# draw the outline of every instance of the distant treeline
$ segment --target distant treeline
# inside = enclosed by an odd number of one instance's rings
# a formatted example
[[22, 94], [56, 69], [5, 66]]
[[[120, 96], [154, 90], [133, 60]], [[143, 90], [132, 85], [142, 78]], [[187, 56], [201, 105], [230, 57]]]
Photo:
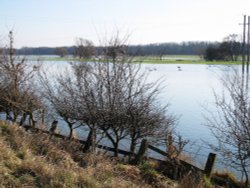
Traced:
[[[127, 53], [130, 55], [159, 55], [159, 56], [168, 54], [175, 55], [181, 54], [186, 55], [200, 55], [204, 54], [204, 53], [208, 47], [216, 47], [220, 44], [216, 42], [184, 42], [180, 43], [160, 43], [144, 45], [131, 45], [127, 46]], [[36, 48], [28, 47], [24, 47], [20, 49], [17, 49], [16, 53], [19, 55], [56, 55], [56, 49], [60, 48], [64, 48], [67, 50], [67, 54], [70, 55], [74, 55], [75, 50], [75, 46], [70, 46], [72, 47], [34, 47]], [[103, 47], [95, 47], [95, 49], [96, 55], [100, 55], [101, 52]]]

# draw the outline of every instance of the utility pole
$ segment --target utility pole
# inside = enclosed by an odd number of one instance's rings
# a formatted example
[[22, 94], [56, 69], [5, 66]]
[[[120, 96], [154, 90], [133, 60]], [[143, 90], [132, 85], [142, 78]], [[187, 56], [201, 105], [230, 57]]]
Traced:
[[244, 75], [245, 69], [245, 58], [246, 52], [245, 48], [246, 44], [245, 46], [246, 40], [246, 15], [244, 15], [243, 28], [243, 36], [242, 51], [242, 72]]
[[249, 60], [250, 56], [249, 58], [250, 54], [250, 16], [248, 16], [248, 24], [247, 22], [248, 27], [247, 42], [247, 75], [249, 72], [249, 62], [250, 58]]

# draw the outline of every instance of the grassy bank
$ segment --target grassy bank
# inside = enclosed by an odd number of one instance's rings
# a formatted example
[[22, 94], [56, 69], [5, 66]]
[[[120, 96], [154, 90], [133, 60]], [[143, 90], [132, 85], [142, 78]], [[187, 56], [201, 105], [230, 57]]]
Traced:
[[149, 64], [199, 64], [216, 65], [226, 65], [241, 64], [241, 62], [237, 61], [238, 62], [226, 61], [206, 61], [198, 56], [192, 55], [168, 55], [161, 57], [157, 56], [153, 56], [137, 57], [134, 58], [134, 61]]
[[177, 183], [174, 182], [158, 173], [149, 165], [133, 166], [125, 164], [118, 160], [113, 158], [109, 158], [103, 154], [89, 154], [81, 152], [81, 144], [50, 137], [48, 135], [40, 133], [27, 132], [15, 125], [8, 125], [4, 122], [0, 122], [0, 187], [14, 187], [18, 188], [25, 187], [30, 187], [53, 188], [57, 187], [64, 188], [87, 187], [91, 188], [100, 187], [115, 187], [147, 187], [177, 187]]
[[46, 188], [53, 188], [57, 187], [64, 188], [118, 188], [135, 188], [139, 187], [148, 188], [154, 187], [171, 188], [210, 188], [228, 185], [233, 188], [242, 188], [235, 177], [229, 173], [213, 173], [211, 180], [205, 177], [201, 180], [197, 179], [192, 176], [186, 176], [178, 182], [170, 179], [160, 173], [155, 169], [159, 169], [158, 163], [148, 160], [137, 166], [130, 165], [121, 161], [120, 159], [108, 156], [103, 153], [93, 154], [81, 152], [81, 143], [63, 139], [39, 132], [28, 132], [14, 124], [8, 124], [4, 121], [0, 121], [0, 187], [7, 188], [11, 187], [14, 188], [31, 187]]
[[[217, 65], [234, 65], [241, 64], [241, 62], [239, 61], [235, 62], [229, 61], [206, 61], [198, 56], [194, 55], [166, 55], [161, 57], [157, 56], [139, 56], [133, 57], [133, 61], [136, 62], [138, 62], [146, 64], [198, 64]], [[39, 59], [43, 61], [79, 61], [83, 62], [88, 61], [96, 61], [93, 59], [81, 59], [75, 58], [71, 56], [66, 57], [50, 56], [41, 56]], [[38, 58], [33, 56], [32, 59], [35, 60]]]

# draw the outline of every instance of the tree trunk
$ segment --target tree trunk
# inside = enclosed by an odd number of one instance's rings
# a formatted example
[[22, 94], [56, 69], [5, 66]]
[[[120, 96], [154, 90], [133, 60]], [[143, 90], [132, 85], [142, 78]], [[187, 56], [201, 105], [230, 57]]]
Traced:
[[42, 125], [44, 125], [45, 121], [45, 111], [46, 110], [42, 109], [42, 118], [41, 116], [42, 120]]
[[106, 130], [105, 134], [106, 132], [106, 135], [113, 145], [114, 149], [114, 157], [118, 157], [118, 153], [119, 139], [115, 140]]
[[73, 138], [73, 124], [68, 122], [67, 121], [68, 124], [69, 130], [70, 128], [69, 139], [71, 139]]
[[33, 127], [34, 129], [36, 121], [34, 121], [33, 116], [33, 114], [31, 113], [29, 113], [29, 123], [30, 127]]
[[248, 173], [246, 169], [247, 168], [243, 168], [243, 171], [245, 175], [246, 180], [245, 181], [245, 187], [248, 188]]
[[136, 139], [132, 139], [131, 141], [130, 148], [130, 152], [134, 154], [136, 146]]
[[115, 142], [113, 143], [115, 152], [114, 153], [114, 157], [118, 157], [118, 148], [119, 150], [118, 146], [119, 146], [118, 142]]
[[143, 161], [144, 156], [148, 148], [148, 143], [146, 139], [143, 139], [141, 143], [141, 145], [135, 159], [135, 164], [137, 165], [142, 163]]
[[73, 130], [74, 129], [70, 128], [69, 139], [71, 140], [73, 137]]
[[94, 153], [95, 153], [96, 149], [96, 129], [94, 126], [92, 129], [91, 142], [91, 152]]
[[21, 119], [19, 123], [19, 126], [21, 126], [25, 125], [26, 117], [27, 119], [27, 114], [24, 112]]
[[13, 122], [16, 122], [17, 121], [18, 113], [15, 109], [13, 112]]
[[247, 188], [249, 184], [248, 183], [248, 174], [246, 174], [246, 179], [245, 184], [246, 188]]
[[131, 153], [129, 157], [129, 160], [130, 162], [133, 157], [135, 153], [136, 143], [136, 139], [134, 139], [132, 138], [130, 146], [130, 151]]
[[90, 151], [92, 134], [93, 134], [92, 129], [90, 129], [86, 142], [82, 150], [84, 153], [87, 152], [89, 152]]
[[82, 151], [85, 152], [92, 152], [94, 153], [96, 149], [96, 128], [90, 128], [90, 129], [87, 140], [86, 141], [86, 142]]

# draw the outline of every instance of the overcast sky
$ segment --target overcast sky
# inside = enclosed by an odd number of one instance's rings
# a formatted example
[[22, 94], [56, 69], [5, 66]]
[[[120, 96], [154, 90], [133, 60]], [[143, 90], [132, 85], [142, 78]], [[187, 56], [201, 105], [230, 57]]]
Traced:
[[9, 29], [14, 29], [15, 35], [15, 46], [19, 48], [23, 46], [35, 47], [40, 46], [53, 46], [73, 45], [76, 37], [80, 37], [92, 40], [97, 46], [99, 40], [110, 37], [118, 29], [122, 36], [130, 34], [129, 44], [142, 44], [164, 42], [203, 41], [221, 41], [226, 35], [234, 33], [241, 34], [243, 28], [238, 24], [243, 22], [243, 14], [250, 15], [250, 0], [0, 0], [0, 38], [2, 44], [5, 40]]

